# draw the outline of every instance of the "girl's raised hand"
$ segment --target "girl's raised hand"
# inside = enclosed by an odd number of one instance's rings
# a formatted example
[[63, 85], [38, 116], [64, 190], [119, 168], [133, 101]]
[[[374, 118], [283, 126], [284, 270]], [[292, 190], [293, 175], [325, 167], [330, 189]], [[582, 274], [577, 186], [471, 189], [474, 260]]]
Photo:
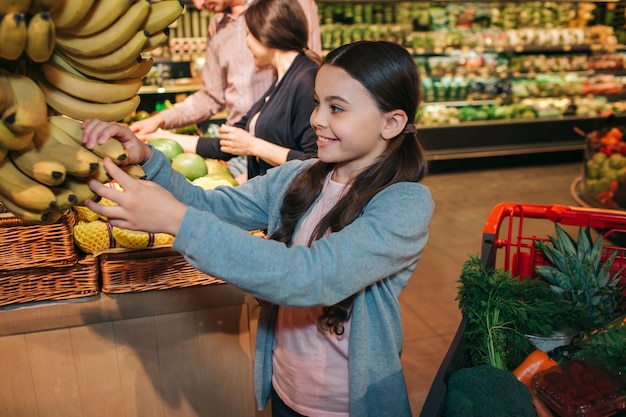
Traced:
[[121, 142], [129, 153], [129, 156], [123, 164], [143, 163], [150, 157], [152, 152], [151, 148], [135, 136], [135, 134], [126, 126], [116, 123], [107, 122], [96, 119], [87, 119], [82, 123], [83, 135], [82, 139], [83, 143], [88, 149], [92, 149], [96, 143], [101, 144], [109, 140], [117, 140]]
[[85, 203], [88, 208], [101, 215], [106, 216], [111, 225], [134, 230], [156, 233], [162, 232], [176, 236], [188, 207], [179, 201], [169, 192], [157, 184], [150, 181], [134, 179], [113, 163], [110, 158], [104, 158], [104, 164], [105, 168], [111, 177], [116, 180], [123, 189], [122, 191], [109, 187], [94, 179], [89, 180], [89, 185], [93, 191], [99, 195], [115, 202], [118, 206], [108, 206], [100, 205], [89, 199]]

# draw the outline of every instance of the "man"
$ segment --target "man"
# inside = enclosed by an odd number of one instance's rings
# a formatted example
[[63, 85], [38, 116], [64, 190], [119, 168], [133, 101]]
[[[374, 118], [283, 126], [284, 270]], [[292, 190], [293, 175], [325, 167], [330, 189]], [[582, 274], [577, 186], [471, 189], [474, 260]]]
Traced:
[[[239, 120], [262, 95], [266, 92], [275, 78], [271, 67], [256, 68], [253, 57], [246, 44], [245, 20], [241, 14], [246, 10], [248, 1], [244, 0], [192, 0], [198, 10], [203, 8], [215, 12], [208, 29], [207, 42], [203, 72], [203, 88], [172, 107], [131, 125], [131, 129], [140, 139], [155, 139], [154, 132], [160, 129], [168, 129], [205, 121], [222, 110], [226, 110], [227, 116], [226, 123], [231, 125]], [[298, 0], [305, 12], [309, 26], [309, 48], [321, 55], [321, 43], [317, 7], [314, 0]], [[186, 151], [195, 151], [197, 141], [197, 137], [189, 136], [190, 143], [181, 143]]]

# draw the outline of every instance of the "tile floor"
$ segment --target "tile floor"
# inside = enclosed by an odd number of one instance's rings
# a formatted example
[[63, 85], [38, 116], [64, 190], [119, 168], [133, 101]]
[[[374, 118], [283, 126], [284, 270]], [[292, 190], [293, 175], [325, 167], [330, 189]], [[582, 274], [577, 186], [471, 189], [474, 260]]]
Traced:
[[431, 188], [436, 206], [427, 247], [411, 281], [401, 297], [405, 335], [404, 351], [402, 359], [405, 370], [413, 414], [419, 416], [433, 379], [456, 331], [460, 317], [455, 300], [457, 280], [463, 264], [470, 253], [479, 255], [483, 225], [493, 207], [499, 202], [514, 202], [532, 204], [550, 204], [577, 205], [569, 187], [580, 174], [581, 162], [575, 158], [556, 159], [556, 162], [531, 165], [527, 162], [506, 167], [491, 167], [451, 172], [445, 171], [429, 175], [423, 182]]

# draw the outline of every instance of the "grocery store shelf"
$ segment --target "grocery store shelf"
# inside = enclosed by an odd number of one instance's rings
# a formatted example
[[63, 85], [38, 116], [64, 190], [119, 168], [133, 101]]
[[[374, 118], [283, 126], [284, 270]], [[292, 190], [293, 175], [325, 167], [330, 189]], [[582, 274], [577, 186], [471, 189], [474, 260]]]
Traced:
[[166, 94], [185, 93], [194, 92], [202, 88], [202, 83], [186, 83], [182, 84], [172, 84], [165, 86], [160, 86], [150, 85], [142, 86], [139, 91], [139, 95], [146, 94]]
[[527, 120], [501, 120], [478, 122], [467, 122], [452, 126], [418, 126], [419, 136], [430, 160], [448, 160], [545, 153], [561, 152], [583, 150], [586, 139], [577, 132], [589, 132], [613, 124], [626, 124], [626, 116], [615, 116], [611, 118], [601, 117], [586, 117], [564, 116], [559, 118], [551, 118]]
[[508, 145], [478, 148], [470, 148], [439, 150], [426, 150], [429, 161], [449, 160], [496, 157], [505, 156], [523, 155], [543, 153], [551, 153], [584, 150], [584, 142], [580, 141], [573, 142], [565, 142], [543, 143], [530, 146]]

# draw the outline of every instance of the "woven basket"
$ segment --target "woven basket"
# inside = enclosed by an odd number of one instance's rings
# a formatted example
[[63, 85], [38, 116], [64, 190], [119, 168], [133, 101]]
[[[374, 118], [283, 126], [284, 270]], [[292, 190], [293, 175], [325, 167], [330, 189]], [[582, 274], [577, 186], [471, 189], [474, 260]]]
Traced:
[[99, 258], [103, 293], [124, 293], [175, 288], [222, 283], [224, 282], [203, 273], [188, 263], [183, 256], [169, 247], [117, 251], [113, 250], [100, 253], [96, 256]]
[[28, 224], [14, 216], [0, 217], [0, 247], [2, 251], [0, 258], [0, 271], [5, 271], [39, 267], [63, 266], [75, 264], [78, 260], [73, 238], [73, 228], [78, 218], [74, 211], [68, 211], [57, 222], [46, 225], [38, 225]]
[[65, 300], [91, 296], [99, 294], [99, 270], [97, 261], [91, 254], [71, 265], [55, 267], [32, 268], [0, 272], [0, 306], [40, 301]]

